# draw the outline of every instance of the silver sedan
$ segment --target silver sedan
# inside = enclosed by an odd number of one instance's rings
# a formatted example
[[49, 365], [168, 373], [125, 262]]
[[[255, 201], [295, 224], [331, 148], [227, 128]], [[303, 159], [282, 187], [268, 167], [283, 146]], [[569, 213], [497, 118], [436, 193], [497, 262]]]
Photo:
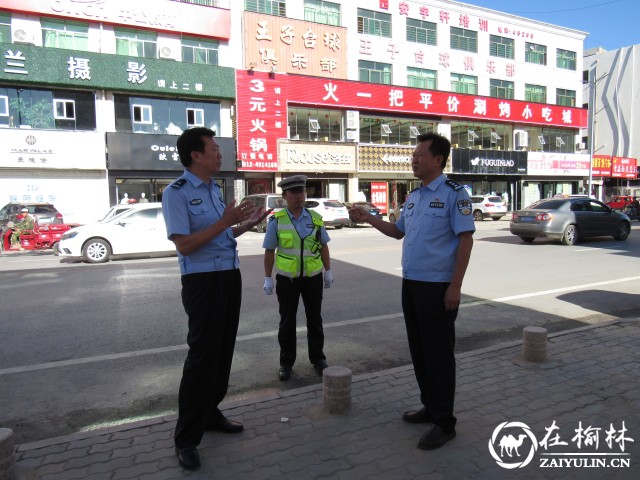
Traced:
[[594, 199], [585, 197], [576, 198], [553, 198], [540, 200], [524, 209], [514, 212], [510, 224], [510, 232], [526, 242], [531, 242], [538, 236], [560, 241], [567, 245], [575, 245], [580, 239], [590, 237], [611, 236], [619, 241], [626, 240], [630, 232], [630, 219], [626, 214], [614, 211], [604, 204]]

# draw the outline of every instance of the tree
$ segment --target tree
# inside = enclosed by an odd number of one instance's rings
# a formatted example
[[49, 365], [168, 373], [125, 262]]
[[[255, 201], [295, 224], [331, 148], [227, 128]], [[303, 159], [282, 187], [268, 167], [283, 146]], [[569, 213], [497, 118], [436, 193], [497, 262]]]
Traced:
[[23, 98], [15, 98], [10, 103], [11, 108], [18, 111], [21, 125], [28, 125], [34, 128], [54, 128], [52, 105], [49, 101], [43, 99], [35, 103], [26, 102]]

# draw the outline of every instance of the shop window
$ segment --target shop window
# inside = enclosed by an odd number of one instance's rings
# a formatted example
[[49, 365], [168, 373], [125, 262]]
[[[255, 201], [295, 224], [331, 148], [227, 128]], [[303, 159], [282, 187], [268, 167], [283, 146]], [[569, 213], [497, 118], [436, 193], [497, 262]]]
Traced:
[[133, 108], [133, 123], [149, 124], [153, 123], [152, 122], [152, 110], [150, 106], [146, 105], [133, 105], [132, 110]]
[[334, 26], [341, 26], [341, 18], [340, 5], [335, 3], [322, 0], [304, 0], [304, 20]]
[[58, 99], [54, 99], [54, 118], [62, 120], [75, 120], [75, 102], [72, 100]]
[[187, 125], [189, 128], [199, 126], [204, 126], [204, 110], [200, 109], [188, 108], [187, 111]]

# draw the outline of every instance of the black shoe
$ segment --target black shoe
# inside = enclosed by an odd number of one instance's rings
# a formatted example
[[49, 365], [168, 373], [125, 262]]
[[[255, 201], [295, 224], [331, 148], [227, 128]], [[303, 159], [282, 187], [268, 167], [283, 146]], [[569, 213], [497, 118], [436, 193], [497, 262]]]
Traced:
[[426, 407], [422, 407], [421, 409], [413, 411], [408, 411], [403, 414], [402, 419], [409, 423], [428, 423], [431, 421], [429, 413], [427, 411]]
[[319, 375], [322, 375], [324, 369], [328, 367], [327, 363], [324, 359], [320, 359], [322, 360], [319, 360], [313, 364], [314, 368]]
[[292, 371], [292, 367], [288, 366], [280, 366], [279, 372], [278, 373], [278, 377], [280, 381], [286, 381], [290, 379]]
[[441, 447], [456, 436], [455, 428], [445, 432], [439, 425], [434, 425], [433, 428], [422, 436], [418, 444], [418, 448], [425, 450], [433, 450]]
[[239, 433], [243, 431], [243, 425], [239, 422], [233, 421], [228, 419], [221, 414], [214, 420], [209, 422], [206, 427], [206, 431], [217, 431], [225, 433]]
[[180, 448], [176, 447], [175, 451], [178, 458], [180, 464], [184, 469], [193, 471], [199, 469], [201, 465], [199, 455], [196, 447]]

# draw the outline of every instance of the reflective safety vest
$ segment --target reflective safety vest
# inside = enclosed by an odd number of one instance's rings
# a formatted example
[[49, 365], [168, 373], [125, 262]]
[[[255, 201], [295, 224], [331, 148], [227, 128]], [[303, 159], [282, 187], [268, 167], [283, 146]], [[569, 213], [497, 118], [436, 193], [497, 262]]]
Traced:
[[277, 224], [278, 247], [276, 252], [275, 267], [277, 273], [292, 278], [305, 277], [312, 277], [322, 272], [323, 266], [320, 254], [322, 247], [320, 240], [320, 229], [324, 224], [322, 218], [318, 213], [308, 210], [311, 215], [314, 227], [310, 235], [302, 239], [291, 221], [286, 208], [274, 214]]

